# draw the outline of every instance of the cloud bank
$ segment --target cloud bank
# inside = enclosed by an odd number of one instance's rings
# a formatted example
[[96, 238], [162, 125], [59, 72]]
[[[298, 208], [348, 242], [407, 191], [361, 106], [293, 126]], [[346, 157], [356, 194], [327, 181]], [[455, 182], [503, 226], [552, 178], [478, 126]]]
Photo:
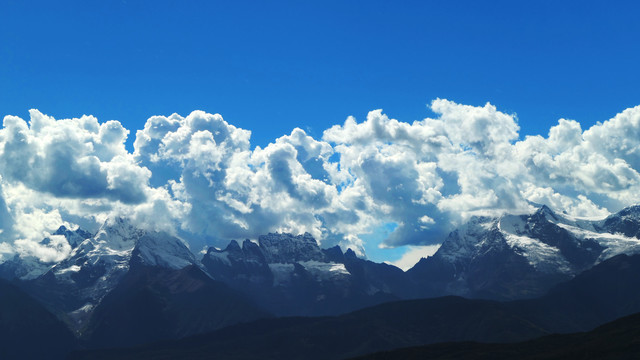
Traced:
[[409, 245], [414, 249], [439, 243], [447, 233], [473, 215], [530, 211], [533, 202], [576, 216], [599, 217], [640, 201], [640, 106], [629, 109], [584, 131], [577, 121], [560, 119], [547, 135], [521, 137], [515, 115], [502, 113], [489, 103], [481, 107], [464, 105], [438, 98], [430, 104], [435, 117], [408, 124], [388, 117], [380, 110], [371, 111], [363, 122], [350, 117], [342, 124], [331, 127], [317, 140], [297, 128], [263, 148], [250, 146], [251, 132], [228, 124], [221, 115], [195, 111], [187, 116], [153, 116], [135, 135], [133, 154], [124, 147], [130, 131], [117, 121], [100, 122], [94, 116], [57, 120], [31, 109], [29, 122], [15, 116], [5, 116], [0, 134], [0, 224], [2, 241], [0, 254], [20, 253], [52, 262], [69, 254], [70, 248], [51, 233], [62, 224], [69, 227], [80, 225], [90, 228], [110, 216], [127, 216], [140, 226], [177, 233], [190, 240], [195, 248], [207, 244], [224, 245], [231, 239], [254, 238], [268, 232], [309, 232], [325, 246], [337, 244], [363, 252], [361, 236], [391, 222], [397, 225], [382, 245], [391, 247]]

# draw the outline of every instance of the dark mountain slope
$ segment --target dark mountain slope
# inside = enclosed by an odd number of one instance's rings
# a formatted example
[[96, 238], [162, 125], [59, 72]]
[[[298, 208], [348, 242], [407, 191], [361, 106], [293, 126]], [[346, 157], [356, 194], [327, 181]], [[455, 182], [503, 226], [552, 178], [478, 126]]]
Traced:
[[508, 303], [513, 309], [521, 311], [524, 317], [534, 319], [541, 326], [556, 332], [571, 332], [588, 331], [599, 325], [630, 314], [640, 312], [640, 255], [629, 256], [625, 255], [618, 255], [580, 274], [570, 281], [556, 286], [544, 296], [538, 299], [519, 301]]
[[3, 280], [0, 280], [0, 359], [61, 359], [76, 346], [75, 338], [65, 325], [35, 300], [15, 286]]
[[339, 317], [317, 318], [284, 318], [239, 325], [211, 333], [174, 342], [155, 344], [139, 349], [92, 352], [77, 355], [77, 359], [207, 359], [211, 358], [232, 359], [337, 359], [378, 350], [457, 339], [472, 339], [476, 341], [514, 341], [544, 335], [544, 331], [527, 321], [507, 312], [498, 302], [465, 299], [456, 297], [445, 297], [436, 299], [407, 301], [384, 304]]
[[444, 343], [419, 347], [407, 348], [367, 355], [355, 359], [390, 360], [400, 359], [404, 360], [441, 359], [519, 359], [523, 360], [562, 359], [640, 359], [640, 314], [634, 314], [601, 326], [589, 332], [563, 335], [551, 335], [524, 342], [508, 344], [487, 344], [466, 342], [462, 343]]
[[195, 266], [188, 266], [182, 269], [172, 269], [139, 265], [132, 265], [130, 270], [113, 290], [107, 295], [96, 309], [84, 337], [88, 342], [88, 346], [97, 347], [128, 346], [166, 339], [173, 339], [214, 330], [227, 326], [271, 316], [238, 293], [222, 283], [213, 280]]

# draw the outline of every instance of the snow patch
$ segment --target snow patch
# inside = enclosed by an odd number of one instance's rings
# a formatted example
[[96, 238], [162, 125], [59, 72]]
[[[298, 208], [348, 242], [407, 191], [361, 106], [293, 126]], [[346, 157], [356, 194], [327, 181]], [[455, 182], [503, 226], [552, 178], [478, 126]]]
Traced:
[[529, 237], [510, 234], [505, 234], [505, 239], [508, 245], [518, 253], [526, 258], [529, 264], [539, 271], [546, 273], [559, 273], [571, 274], [571, 266], [567, 260], [562, 255], [558, 248], [548, 245], [538, 240]]
[[301, 265], [318, 280], [330, 280], [337, 277], [349, 276], [350, 274], [346, 268], [344, 264], [331, 262], [321, 262], [313, 260], [300, 262], [298, 263]]
[[73, 265], [69, 267], [64, 269], [59, 269], [54, 272], [58, 275], [60, 275], [69, 272], [77, 272], [81, 270], [81, 267], [77, 265]]
[[620, 254], [624, 254], [631, 255], [640, 253], [640, 240], [634, 237], [628, 237], [620, 233], [597, 232], [595, 231], [565, 224], [560, 224], [558, 225], [568, 231], [578, 239], [581, 240], [592, 240], [596, 242], [605, 249], [599, 257], [596, 264]]

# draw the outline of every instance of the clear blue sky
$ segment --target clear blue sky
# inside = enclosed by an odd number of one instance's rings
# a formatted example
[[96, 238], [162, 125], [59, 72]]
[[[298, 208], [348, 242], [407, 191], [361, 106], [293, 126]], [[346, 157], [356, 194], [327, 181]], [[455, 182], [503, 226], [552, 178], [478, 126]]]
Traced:
[[27, 110], [34, 107], [57, 118], [94, 114], [102, 121], [118, 119], [134, 133], [150, 115], [178, 113], [185, 115], [195, 109], [221, 113], [230, 123], [253, 131], [253, 145], [264, 145], [298, 126], [319, 138], [322, 130], [353, 115], [362, 121], [369, 110], [381, 108], [392, 117], [408, 122], [431, 115], [425, 105], [437, 97], [477, 106], [489, 101], [503, 111], [517, 113], [523, 134], [545, 134], [559, 117], [578, 119], [584, 127], [609, 118], [628, 107], [640, 104], [640, 45], [639, 2], [477, 1], [311, 1], [274, 2], [268, 1], [70, 1], [50, 2], [4, 0], [0, 5], [0, 113], [28, 117]]

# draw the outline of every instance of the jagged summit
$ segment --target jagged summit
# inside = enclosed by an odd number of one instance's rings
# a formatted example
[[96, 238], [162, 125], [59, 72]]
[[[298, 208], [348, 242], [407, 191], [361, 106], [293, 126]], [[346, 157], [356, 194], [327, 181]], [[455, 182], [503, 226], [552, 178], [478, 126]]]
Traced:
[[317, 260], [320, 261], [325, 258], [318, 244], [311, 234], [307, 233], [300, 235], [294, 236], [290, 234], [282, 233], [270, 233], [266, 235], [259, 236], [258, 241], [261, 248], [264, 252], [267, 262], [272, 263], [289, 263], [301, 261]]
[[532, 216], [535, 217], [542, 217], [557, 220], [559, 219], [557, 214], [551, 209], [546, 205], [543, 205], [539, 208], [538, 208]]
[[260, 300], [274, 313], [284, 315], [329, 315], [355, 309], [362, 306], [396, 298], [394, 287], [404, 287], [403, 280], [395, 277], [403, 274], [402, 269], [357, 258], [352, 250], [348, 250], [346, 254], [337, 246], [327, 249], [321, 249], [313, 236], [308, 233], [297, 235], [278, 233], [271, 233], [258, 238], [258, 244], [246, 239], [241, 248], [237, 241], [231, 241], [223, 251], [211, 247], [202, 260], [203, 264], [214, 277]]
[[73, 280], [70, 274], [82, 272], [85, 268], [94, 268], [99, 267], [101, 271], [91, 271], [91, 273], [101, 273], [113, 271], [119, 272], [128, 269], [133, 258], [140, 264], [173, 268], [181, 268], [190, 264], [196, 264], [197, 260], [183, 241], [166, 233], [143, 230], [135, 226], [128, 220], [119, 217], [106, 220], [94, 236], [85, 240], [73, 250], [69, 258], [55, 265], [53, 269], [54, 273], [67, 278]]

